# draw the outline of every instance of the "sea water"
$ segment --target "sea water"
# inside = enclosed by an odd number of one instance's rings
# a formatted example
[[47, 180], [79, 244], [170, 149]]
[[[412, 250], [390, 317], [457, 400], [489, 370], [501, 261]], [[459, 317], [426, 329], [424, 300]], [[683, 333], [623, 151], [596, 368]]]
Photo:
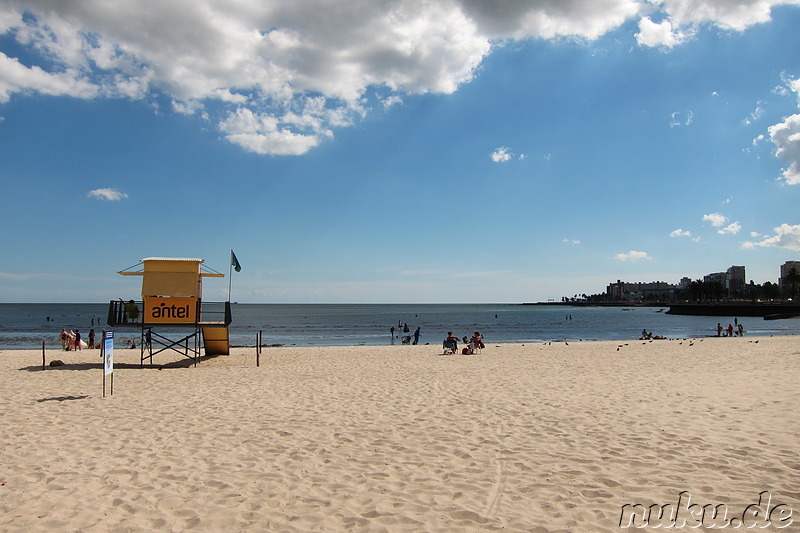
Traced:
[[[744, 325], [746, 335], [800, 335], [800, 319], [767, 321], [757, 317], [719, 317], [668, 315], [665, 307], [578, 307], [554, 305], [490, 304], [232, 304], [231, 344], [235, 346], [254, 346], [261, 331], [262, 344], [296, 346], [353, 345], [380, 345], [401, 344], [403, 336], [411, 336], [418, 326], [421, 333], [420, 344], [439, 345], [451, 330], [458, 337], [470, 337], [474, 331], [480, 331], [488, 345], [512, 342], [525, 342], [639, 339], [643, 330], [669, 338], [715, 336], [718, 321], [725, 327], [738, 321]], [[39, 349], [44, 341], [47, 346], [61, 346], [58, 336], [62, 328], [81, 331], [82, 338], [87, 340], [90, 329], [94, 329], [98, 341], [106, 320], [108, 304], [0, 304], [0, 349]], [[139, 343], [141, 327], [115, 327], [115, 344], [122, 346], [132, 339]], [[186, 335], [187, 329], [165, 330], [169, 334]], [[397, 330], [393, 339], [390, 332], [392, 325]], [[406, 323], [409, 333], [401, 331]]]

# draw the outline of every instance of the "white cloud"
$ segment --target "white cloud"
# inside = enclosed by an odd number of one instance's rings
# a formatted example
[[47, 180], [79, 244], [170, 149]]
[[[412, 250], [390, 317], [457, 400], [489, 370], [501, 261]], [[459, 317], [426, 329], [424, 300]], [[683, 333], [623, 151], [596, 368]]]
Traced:
[[635, 262], [639, 260], [647, 259], [647, 260], [651, 259], [647, 252], [637, 251], [633, 251], [633, 250], [626, 253], [620, 253], [616, 254], [615, 259], [619, 261], [626, 261]]
[[390, 109], [393, 107], [403, 104], [403, 98], [397, 95], [391, 95], [384, 98], [379, 98], [379, 100], [382, 104], [385, 109]]
[[787, 185], [795, 185], [800, 184], [800, 114], [795, 114], [790, 116], [780, 123], [772, 126], [768, 129], [770, 140], [776, 145], [775, 155], [781, 160], [789, 165], [783, 171], [781, 178]]
[[783, 248], [796, 251], [800, 251], [800, 225], [781, 224], [783, 225], [774, 228], [775, 235], [767, 238], [759, 242], [746, 242], [742, 244], [743, 248], [766, 247], [772, 247]]
[[794, 2], [782, 0], [661, 0], [662, 7], [669, 15], [673, 23], [680, 26], [710, 23], [725, 29], [742, 30], [752, 25], [769, 21], [772, 8], [773, 6]]
[[220, 123], [220, 129], [230, 141], [241, 146], [247, 150], [260, 154], [287, 155], [301, 155], [317, 145], [321, 141], [316, 134], [297, 134], [287, 127], [282, 127], [276, 118], [267, 114], [263, 115], [256, 115], [251, 110], [244, 108], [239, 108]]
[[741, 224], [738, 222], [734, 222], [717, 231], [720, 234], [738, 234], [741, 229]]
[[93, 98], [99, 94], [99, 89], [90, 82], [83, 78], [79, 72], [72, 69], [56, 73], [50, 73], [37, 66], [27, 67], [19, 62], [17, 58], [11, 58], [0, 51], [0, 103], [4, 103], [9, 101], [11, 94], [25, 90], [31, 87], [35, 87], [38, 93], [53, 96], [69, 96], [79, 98]]
[[563, 240], [562, 238], [562, 242], [570, 244], [579, 245], [583, 243], [580, 240], [576, 239], [574, 239], [564, 238]]
[[493, 162], [506, 162], [510, 160], [513, 156], [507, 147], [499, 147], [489, 156]]
[[672, 24], [669, 20], [665, 20], [660, 23], [656, 23], [646, 16], [639, 20], [639, 33], [635, 34], [637, 42], [641, 45], [651, 47], [662, 47], [671, 48], [685, 41], [688, 36], [679, 31], [675, 32], [673, 29]]
[[670, 233], [670, 237], [691, 237], [692, 235], [690, 231], [681, 229], [680, 228], [675, 230]]
[[112, 201], [119, 201], [128, 197], [126, 193], [121, 192], [116, 189], [110, 188], [102, 188], [98, 189], [92, 190], [87, 193], [87, 197], [101, 200]]
[[684, 112], [676, 111], [671, 114], [670, 123], [669, 122], [670, 127], [687, 126], [691, 125], [693, 118], [693, 112], [691, 110]]
[[[282, 0], [238, 0], [229, 4], [215, 0], [162, 0], [144, 5], [138, 0], [96, 1], [3, 0], [0, 4], [0, 35], [13, 40], [25, 51], [24, 62], [0, 53], [0, 104], [16, 94], [40, 94], [81, 98], [123, 98], [173, 102], [172, 112], [208, 114], [226, 139], [249, 150], [265, 154], [301, 154], [332, 136], [332, 129], [350, 126], [373, 107], [392, 107], [408, 94], [452, 93], [471, 80], [493, 46], [514, 39], [595, 38], [640, 17], [638, 39], [643, 46], [675, 46], [685, 41], [695, 25], [706, 24], [739, 30], [769, 19], [771, 8], [790, 0], [591, 0], [516, 2], [495, 3], [482, 0], [397, 0], [392, 2], [308, 0], [293, 3]], [[234, 129], [240, 110], [248, 110], [257, 121], [277, 122], [277, 128]], [[318, 107], [308, 105], [314, 97], [322, 101]], [[680, 117], [683, 126], [691, 119]]]
[[716, 213], [710, 213], [712, 214], [707, 214], [703, 216], [702, 220], [710, 222], [713, 227], [721, 227], [728, 222], [728, 218], [722, 214]]
[[744, 119], [743, 123], [746, 125], [750, 125], [754, 122], [758, 121], [759, 119], [763, 117], [765, 111], [763, 106], [764, 102], [759, 101], [756, 106], [754, 110], [748, 117]]

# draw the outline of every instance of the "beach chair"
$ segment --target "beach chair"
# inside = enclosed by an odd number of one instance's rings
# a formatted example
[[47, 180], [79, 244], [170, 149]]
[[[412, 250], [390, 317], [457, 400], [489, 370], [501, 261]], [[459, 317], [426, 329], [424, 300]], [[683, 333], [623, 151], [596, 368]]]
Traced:
[[457, 353], [457, 343], [454, 341], [445, 340], [443, 344], [443, 348], [444, 350], [443, 355], [451, 355]]

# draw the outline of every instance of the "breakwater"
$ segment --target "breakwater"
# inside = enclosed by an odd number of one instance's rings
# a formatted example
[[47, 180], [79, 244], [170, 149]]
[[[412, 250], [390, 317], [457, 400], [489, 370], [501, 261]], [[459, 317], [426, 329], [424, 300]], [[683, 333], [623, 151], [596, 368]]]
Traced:
[[791, 303], [757, 302], [736, 302], [734, 303], [693, 303], [671, 304], [666, 314], [681, 315], [708, 316], [739, 316], [750, 317], [781, 318], [800, 317], [800, 305]]

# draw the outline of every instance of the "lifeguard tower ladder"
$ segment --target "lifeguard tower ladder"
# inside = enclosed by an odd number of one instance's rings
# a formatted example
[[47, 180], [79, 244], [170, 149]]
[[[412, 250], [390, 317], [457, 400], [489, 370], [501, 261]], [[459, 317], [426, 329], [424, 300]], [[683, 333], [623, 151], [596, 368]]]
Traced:
[[142, 367], [147, 359], [151, 364], [154, 355], [167, 350], [175, 351], [193, 360], [196, 366], [200, 356], [201, 336], [205, 355], [226, 355], [230, 354], [229, 326], [232, 320], [230, 302], [202, 302], [202, 278], [207, 277], [224, 277], [224, 275], [201, 265], [204, 259], [186, 258], [164, 258], [153, 257], [142, 259], [140, 263], [117, 273], [127, 276], [142, 276], [142, 300], [110, 301], [107, 323], [112, 327], [128, 327], [141, 328], [140, 350]]

